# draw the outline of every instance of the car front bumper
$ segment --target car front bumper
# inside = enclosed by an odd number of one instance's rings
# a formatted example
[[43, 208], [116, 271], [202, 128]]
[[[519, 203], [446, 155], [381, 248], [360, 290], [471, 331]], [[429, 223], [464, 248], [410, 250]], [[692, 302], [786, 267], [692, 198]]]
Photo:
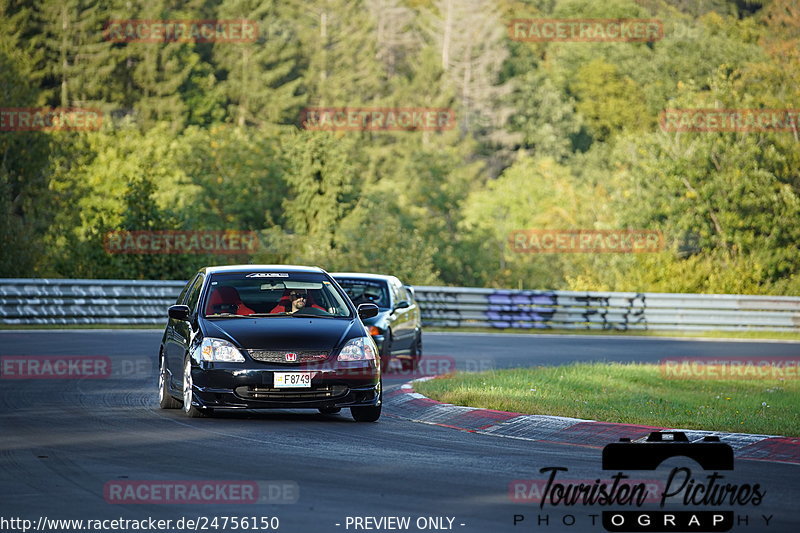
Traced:
[[[275, 408], [327, 408], [377, 405], [381, 401], [380, 370], [373, 362], [362, 362], [340, 363], [334, 368], [327, 366], [286, 366], [255, 364], [211, 363], [203, 362], [192, 367], [192, 379], [196, 402], [203, 407], [214, 408], [266, 409]], [[276, 388], [274, 382], [274, 372], [313, 372], [310, 387], [302, 388]]]

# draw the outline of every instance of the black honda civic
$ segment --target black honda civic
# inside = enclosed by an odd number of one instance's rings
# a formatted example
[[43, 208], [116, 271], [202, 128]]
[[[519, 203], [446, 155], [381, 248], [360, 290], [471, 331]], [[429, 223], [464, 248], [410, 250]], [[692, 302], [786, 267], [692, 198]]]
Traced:
[[374, 422], [380, 417], [382, 402], [380, 364], [377, 347], [361, 321], [377, 315], [378, 307], [373, 304], [360, 304], [357, 309], [329, 273], [317, 267], [258, 265], [204, 267], [189, 281], [168, 313], [169, 319], [159, 351], [159, 404], [164, 409], [181, 409], [190, 417], [212, 415], [216, 409], [314, 408], [325, 414], [337, 413], [344, 407], [349, 408], [355, 421]]

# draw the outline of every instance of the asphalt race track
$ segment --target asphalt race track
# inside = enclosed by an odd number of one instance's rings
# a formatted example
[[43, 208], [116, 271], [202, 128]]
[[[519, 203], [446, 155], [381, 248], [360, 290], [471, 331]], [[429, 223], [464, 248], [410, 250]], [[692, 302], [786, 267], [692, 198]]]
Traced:
[[[558, 478], [590, 481], [611, 476], [601, 470], [600, 449], [502, 438], [407, 421], [389, 407], [377, 424], [356, 424], [347, 413], [326, 416], [309, 411], [244, 412], [190, 420], [178, 412], [157, 409], [155, 356], [161, 333], [156, 330], [0, 331], [0, 356], [109, 356], [113, 375], [104, 379], [1, 379], [0, 388], [0, 531], [21, 531], [20, 522], [8, 522], [12, 518], [32, 520], [31, 530], [53, 519], [110, 520], [172, 520], [172, 526], [162, 531], [237, 531], [210, 520], [218, 517], [278, 517], [280, 532], [397, 531], [531, 532], [604, 531], [598, 515], [615, 507], [541, 506], [533, 501], [513, 502], [508, 488], [514, 480], [545, 479], [539, 468], [556, 466], [569, 469]], [[454, 334], [425, 334], [424, 353], [438, 366], [477, 369], [559, 364], [574, 361], [655, 361], [668, 356], [797, 356], [800, 342], [727, 342], [643, 338]], [[753, 532], [799, 531], [800, 466], [762, 461], [740, 460], [722, 481], [740, 486], [759, 484], [765, 493], [760, 503], [721, 505], [714, 509], [734, 510], [734, 531]], [[267, 502], [243, 503], [224, 490], [205, 503], [167, 503], [157, 498], [136, 503], [117, 503], [111, 489], [136, 482], [172, 482], [180, 480], [256, 482]], [[376, 523], [369, 518], [410, 517], [408, 528], [393, 522]], [[408, 378], [384, 376], [385, 388], [397, 387]], [[692, 475], [698, 484], [706, 482], [706, 474], [693, 463]], [[173, 525], [180, 519], [198, 521], [197, 527], [179, 529]], [[642, 480], [662, 479], [667, 470], [642, 473]], [[702, 509], [669, 502], [665, 508], [685, 510]], [[76, 527], [41, 527], [39, 531], [73, 531]], [[100, 528], [82, 531], [110, 531], [113, 523]]]

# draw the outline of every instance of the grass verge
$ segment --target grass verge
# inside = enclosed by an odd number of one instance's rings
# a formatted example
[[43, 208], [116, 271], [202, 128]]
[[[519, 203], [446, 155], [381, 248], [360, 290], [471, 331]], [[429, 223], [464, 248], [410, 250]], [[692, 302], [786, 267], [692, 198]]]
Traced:
[[793, 436], [800, 436], [800, 380], [782, 380], [748, 379], [704, 380], [668, 379], [663, 376], [659, 366], [650, 364], [578, 363], [565, 366], [499, 370], [479, 373], [461, 373], [414, 384], [417, 391], [433, 399], [452, 404], [531, 414], [564, 416], [608, 422], [650, 425], [661, 427]]

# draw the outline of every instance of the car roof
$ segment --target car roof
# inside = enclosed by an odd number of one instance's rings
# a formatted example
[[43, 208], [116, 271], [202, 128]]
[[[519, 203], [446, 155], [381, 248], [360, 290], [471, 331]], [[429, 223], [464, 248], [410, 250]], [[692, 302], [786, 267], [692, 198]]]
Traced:
[[327, 273], [322, 269], [318, 267], [291, 265], [271, 265], [250, 264], [246, 265], [233, 265], [211, 266], [200, 269], [207, 274], [246, 272], [282, 272], [305, 273]]
[[330, 273], [330, 275], [336, 279], [337, 278], [365, 279], [372, 280], [381, 281], [398, 280], [395, 276], [377, 274], [344, 272], [345, 273], [338, 272], [336, 273]]

